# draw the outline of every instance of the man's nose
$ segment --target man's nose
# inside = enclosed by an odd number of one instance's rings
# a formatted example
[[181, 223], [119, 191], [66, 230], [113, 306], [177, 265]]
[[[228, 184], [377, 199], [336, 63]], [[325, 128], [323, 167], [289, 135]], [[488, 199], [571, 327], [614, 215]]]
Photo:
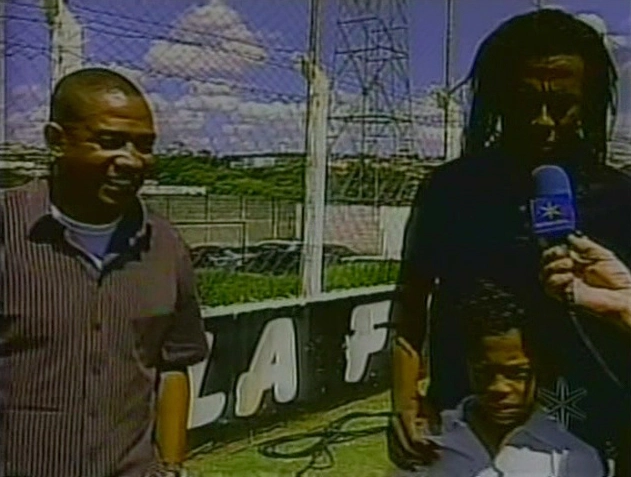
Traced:
[[553, 128], [555, 125], [555, 123], [549, 112], [549, 108], [548, 108], [547, 104], [542, 104], [535, 119], [532, 122], [532, 124], [538, 126], [548, 128]]
[[147, 165], [147, 160], [145, 156], [139, 152], [130, 140], [123, 149], [124, 153], [117, 155], [116, 162], [117, 167], [138, 171], [144, 169]]
[[498, 375], [493, 379], [488, 388], [488, 392], [495, 393], [504, 394], [510, 392], [511, 388], [507, 379], [500, 375]]

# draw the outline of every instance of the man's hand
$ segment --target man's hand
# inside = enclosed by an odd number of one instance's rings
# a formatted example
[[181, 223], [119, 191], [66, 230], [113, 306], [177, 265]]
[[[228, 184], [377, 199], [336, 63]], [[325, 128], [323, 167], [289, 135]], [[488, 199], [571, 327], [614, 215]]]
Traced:
[[557, 246], [544, 251], [542, 259], [541, 281], [547, 294], [559, 300], [570, 300], [572, 304], [623, 326], [631, 333], [631, 272], [612, 252], [583, 236], [569, 235], [568, 246]]
[[395, 414], [392, 421], [392, 430], [390, 450], [392, 460], [400, 467], [410, 469], [415, 466], [432, 464], [438, 457], [438, 445], [426, 438], [430, 435], [437, 435], [440, 430], [440, 417], [420, 391], [418, 384], [422, 368], [418, 354], [404, 339], [399, 337], [395, 340], [393, 354], [394, 365], [393, 402], [393, 409]]
[[[435, 442], [428, 440], [428, 436], [438, 434], [437, 429], [440, 425], [440, 418], [434, 413], [427, 409], [427, 404], [425, 398], [419, 398], [419, 406], [417, 411], [409, 410], [398, 412], [395, 416], [392, 424], [395, 441], [395, 451], [400, 451], [397, 461], [404, 461], [410, 465], [428, 465], [439, 459], [439, 447]], [[426, 410], [421, 410], [424, 406]]]

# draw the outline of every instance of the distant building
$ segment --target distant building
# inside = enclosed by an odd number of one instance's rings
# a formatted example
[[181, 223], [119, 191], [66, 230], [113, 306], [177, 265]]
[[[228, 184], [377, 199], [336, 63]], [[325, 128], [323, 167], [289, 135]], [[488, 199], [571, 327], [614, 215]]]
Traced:
[[141, 189], [139, 194], [146, 196], [197, 196], [203, 196], [207, 194], [207, 188], [204, 186], [184, 186], [162, 185], [158, 185], [156, 181], [147, 180]]
[[222, 157], [220, 161], [228, 164], [230, 168], [250, 169], [271, 167], [297, 160], [304, 157], [304, 153], [284, 153], [270, 153], [250, 154], [232, 155]]

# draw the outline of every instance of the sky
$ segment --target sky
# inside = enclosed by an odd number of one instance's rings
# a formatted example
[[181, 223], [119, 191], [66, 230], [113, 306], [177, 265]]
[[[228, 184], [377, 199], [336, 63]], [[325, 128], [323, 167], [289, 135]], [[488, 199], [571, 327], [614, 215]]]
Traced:
[[[137, 81], [148, 93], [158, 119], [161, 148], [178, 143], [190, 149], [206, 149], [222, 154], [250, 152], [297, 151], [304, 149], [306, 82], [299, 69], [299, 58], [307, 51], [309, 24], [309, 0], [301, 0], [68, 0], [67, 6], [81, 26], [84, 38], [83, 65], [103, 65], [115, 68]], [[42, 145], [41, 129], [46, 117], [51, 78], [49, 30], [39, 0], [9, 0], [5, 7], [7, 46], [7, 140]], [[397, 23], [407, 26], [408, 62], [400, 62], [392, 95], [397, 101], [406, 97], [407, 79], [415, 116], [436, 119], [442, 113], [427, 91], [444, 82], [444, 69], [446, 0], [408, 0], [404, 18]], [[479, 42], [506, 18], [534, 9], [532, 0], [454, 0], [453, 77], [456, 81], [466, 75]], [[325, 70], [334, 84], [336, 107], [355, 108], [357, 93], [352, 74], [352, 63], [342, 50], [357, 44], [348, 27], [339, 23], [348, 13], [346, 0], [323, 0], [322, 55]], [[627, 0], [598, 1], [597, 11], [590, 0], [564, 0], [554, 3], [574, 13], [581, 13], [611, 36], [622, 75], [622, 116], [630, 116], [631, 52], [631, 2]], [[431, 155], [442, 150], [442, 129], [431, 121], [422, 123], [417, 132], [420, 147]]]

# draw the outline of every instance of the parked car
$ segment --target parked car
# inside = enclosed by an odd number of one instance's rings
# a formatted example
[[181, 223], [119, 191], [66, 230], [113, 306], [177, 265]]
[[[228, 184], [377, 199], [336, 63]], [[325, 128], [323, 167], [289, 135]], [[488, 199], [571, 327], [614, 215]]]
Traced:
[[241, 248], [209, 244], [204, 244], [191, 247], [191, 258], [194, 268], [206, 268], [219, 269], [229, 271], [238, 271], [243, 265], [243, 254]]
[[[261, 273], [282, 274], [299, 273], [302, 252], [304, 243], [300, 241], [269, 240], [256, 243], [257, 244], [247, 247], [247, 256], [244, 261], [243, 270], [252, 273]], [[346, 246], [338, 244], [323, 244], [324, 265], [330, 265], [339, 263], [345, 257], [356, 255], [356, 252]]]

